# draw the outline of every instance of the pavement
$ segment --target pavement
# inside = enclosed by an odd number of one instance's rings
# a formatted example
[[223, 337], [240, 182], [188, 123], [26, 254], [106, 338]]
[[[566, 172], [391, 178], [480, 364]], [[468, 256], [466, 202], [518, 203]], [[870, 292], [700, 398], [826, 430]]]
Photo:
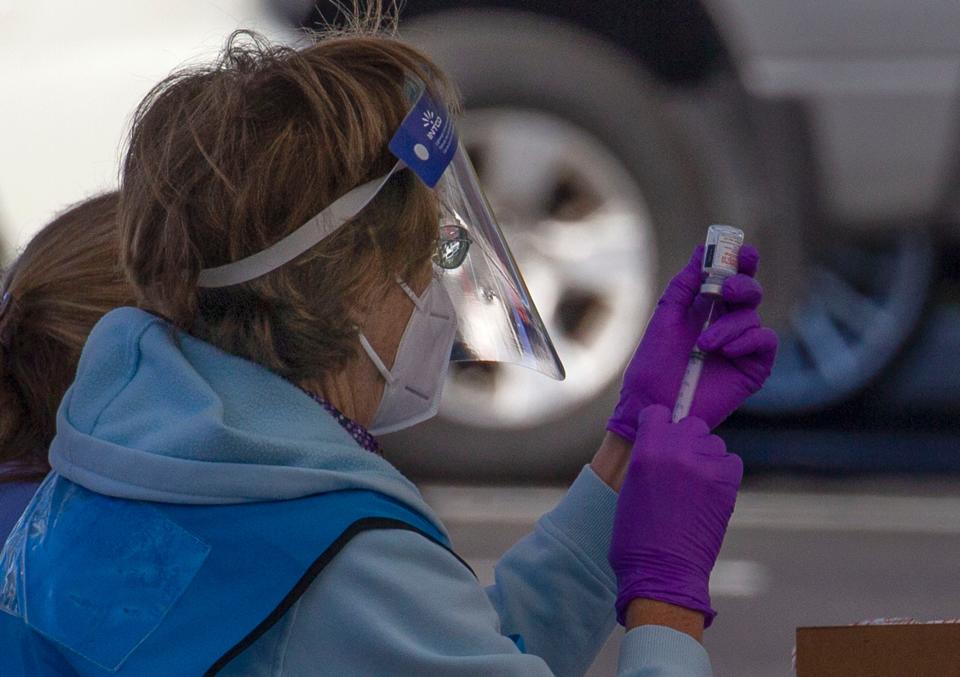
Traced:
[[[756, 481], [741, 491], [736, 511], [711, 583], [712, 599], [719, 614], [705, 641], [718, 677], [785, 677], [793, 674], [791, 657], [795, 630], [798, 626], [839, 625], [883, 617], [909, 617], [927, 620], [960, 617], [960, 479], [905, 479], [901, 477], [866, 481], [768, 479]], [[456, 548], [474, 567], [484, 584], [491, 580], [493, 563], [510, 545], [529, 531], [537, 517], [554, 506], [564, 492], [559, 488], [529, 487], [475, 487], [428, 485], [423, 493], [448, 525]], [[591, 677], [616, 674], [619, 630], [598, 656], [590, 673]]]

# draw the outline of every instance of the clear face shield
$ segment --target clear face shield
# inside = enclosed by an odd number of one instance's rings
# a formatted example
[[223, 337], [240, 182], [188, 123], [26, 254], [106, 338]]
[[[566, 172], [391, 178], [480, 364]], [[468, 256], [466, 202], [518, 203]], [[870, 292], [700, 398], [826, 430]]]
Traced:
[[444, 272], [441, 279], [457, 310], [458, 332], [451, 359], [455, 362], [498, 362], [522, 365], [561, 381], [564, 377], [564, 370], [508, 245], [479, 186], [475, 172], [464, 149], [460, 146], [447, 170], [436, 186], [441, 206], [440, 240], [435, 261]]
[[445, 107], [437, 104], [422, 86], [411, 86], [409, 95], [413, 105], [388, 146], [399, 161], [388, 174], [349, 191], [287, 237], [264, 250], [239, 261], [201, 271], [198, 282], [200, 287], [222, 287], [242, 283], [270, 272], [310, 249], [358, 214], [373, 199], [395, 172], [408, 168], [437, 193], [440, 209], [437, 250], [433, 262], [442, 272], [439, 279], [454, 303], [459, 324], [450, 360], [460, 362], [499, 362], [521, 365], [562, 381], [565, 371], [507, 243], [484, 196], [467, 153], [459, 142], [453, 122]]

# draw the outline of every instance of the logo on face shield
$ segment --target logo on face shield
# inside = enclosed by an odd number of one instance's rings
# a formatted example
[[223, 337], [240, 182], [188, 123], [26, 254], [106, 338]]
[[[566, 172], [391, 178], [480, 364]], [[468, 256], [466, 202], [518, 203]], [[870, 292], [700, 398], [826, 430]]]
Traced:
[[414, 144], [414, 152], [417, 158], [424, 162], [428, 160], [430, 156], [428, 149], [422, 144]]
[[442, 117], [428, 109], [423, 113], [422, 117], [423, 127], [428, 128], [427, 137], [428, 139], [433, 140], [437, 132], [443, 123]]

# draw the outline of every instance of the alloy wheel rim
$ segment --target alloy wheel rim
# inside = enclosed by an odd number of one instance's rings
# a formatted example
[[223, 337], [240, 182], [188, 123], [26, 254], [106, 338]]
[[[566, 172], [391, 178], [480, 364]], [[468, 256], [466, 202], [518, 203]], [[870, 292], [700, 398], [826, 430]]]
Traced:
[[460, 125], [462, 139], [471, 155], [487, 197], [501, 225], [534, 300], [567, 371], [567, 380], [559, 383], [520, 366], [495, 364], [452, 364], [440, 413], [446, 418], [481, 427], [528, 428], [562, 416], [596, 397], [621, 371], [635, 348], [655, 298], [657, 255], [652, 218], [638, 186], [625, 166], [592, 133], [545, 112], [511, 108], [489, 108], [470, 111]]

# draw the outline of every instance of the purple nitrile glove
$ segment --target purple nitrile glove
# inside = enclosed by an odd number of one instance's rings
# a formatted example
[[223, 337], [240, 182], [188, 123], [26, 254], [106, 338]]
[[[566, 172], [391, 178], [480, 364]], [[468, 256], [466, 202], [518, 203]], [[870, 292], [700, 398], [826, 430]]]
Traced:
[[704, 419], [711, 429], [717, 426], [752, 394], [759, 390], [771, 372], [777, 349], [777, 338], [773, 330], [762, 326], [756, 310], [762, 299], [762, 288], [754, 278], [759, 262], [758, 251], [750, 245], [744, 245], [739, 254], [739, 273], [725, 280], [721, 298], [717, 299], [711, 326], [700, 335], [711, 304], [710, 297], [699, 294], [702, 277], [703, 246], [697, 247], [686, 267], [672, 279], [663, 294], [641, 341], [625, 372], [619, 400], [606, 428], [629, 441], [635, 440], [637, 416], [642, 409], [652, 404], [674, 407], [691, 352], [697, 344], [707, 355], [689, 415]]
[[639, 414], [637, 435], [627, 472], [618, 499], [609, 559], [618, 580], [617, 619], [623, 625], [626, 608], [632, 600], [640, 598], [661, 601], [704, 613], [706, 628], [716, 616], [710, 605], [709, 578], [717, 558], [734, 507], [743, 469], [741, 458], [727, 453], [724, 441], [710, 433], [706, 423], [698, 418], [688, 417], [677, 423], [671, 423], [671, 410], [661, 405], [652, 405]]

